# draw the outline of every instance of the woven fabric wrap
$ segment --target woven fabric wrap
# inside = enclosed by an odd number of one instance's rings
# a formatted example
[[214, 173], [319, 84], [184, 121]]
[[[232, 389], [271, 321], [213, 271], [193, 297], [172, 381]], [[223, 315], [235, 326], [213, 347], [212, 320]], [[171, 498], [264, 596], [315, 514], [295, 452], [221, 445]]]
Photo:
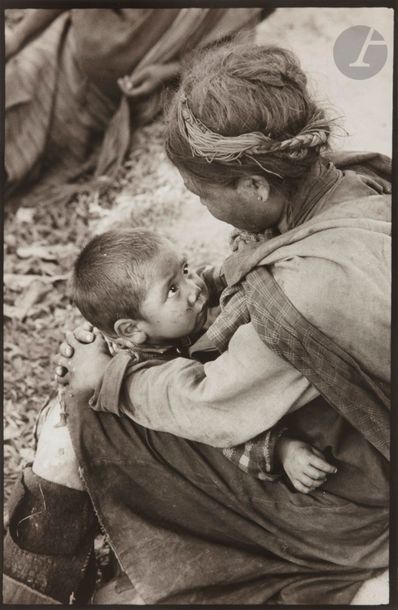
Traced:
[[286, 296], [268, 269], [263, 266], [255, 269], [247, 275], [240, 286], [227, 289], [222, 297], [223, 312], [208, 331], [209, 336], [221, 351], [225, 350], [232, 335], [241, 324], [251, 322], [262, 341], [272, 350], [289, 362], [308, 379], [328, 403], [340, 413], [353, 426], [388, 460], [390, 431], [389, 410], [390, 405], [389, 388], [372, 379], [370, 375], [363, 371], [356, 361], [332, 340], [305, 319]]
[[228, 448], [222, 449], [224, 456], [243, 471], [258, 479], [266, 481], [273, 481], [281, 475], [281, 471], [278, 468], [275, 451], [276, 444], [279, 439], [287, 429], [284, 425], [278, 422], [275, 426], [243, 444]]

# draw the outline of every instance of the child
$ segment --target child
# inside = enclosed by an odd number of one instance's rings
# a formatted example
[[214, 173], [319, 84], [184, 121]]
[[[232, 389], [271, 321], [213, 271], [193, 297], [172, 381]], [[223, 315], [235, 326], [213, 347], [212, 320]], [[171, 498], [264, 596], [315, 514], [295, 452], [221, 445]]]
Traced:
[[[144, 366], [152, 366], [178, 356], [193, 356], [203, 362], [220, 355], [211, 345], [205, 332], [209, 307], [216, 305], [224, 286], [222, 279], [211, 267], [204, 268], [200, 274], [190, 270], [186, 258], [180, 255], [167, 240], [148, 230], [133, 229], [109, 231], [92, 239], [80, 254], [75, 264], [72, 283], [75, 303], [85, 318], [102, 332], [114, 357], [107, 369], [100, 388], [89, 402], [94, 409], [133, 416], [119, 400], [121, 382], [127, 368], [135, 370]], [[255, 439], [233, 448], [223, 449], [224, 455], [245, 471], [263, 480], [271, 480], [279, 475], [271, 474], [275, 469], [273, 456], [277, 459], [297, 490], [307, 493], [324, 483], [327, 473], [333, 473], [337, 470], [325, 461], [319, 451], [300, 441], [291, 439], [284, 435], [285, 430], [278, 424]]]

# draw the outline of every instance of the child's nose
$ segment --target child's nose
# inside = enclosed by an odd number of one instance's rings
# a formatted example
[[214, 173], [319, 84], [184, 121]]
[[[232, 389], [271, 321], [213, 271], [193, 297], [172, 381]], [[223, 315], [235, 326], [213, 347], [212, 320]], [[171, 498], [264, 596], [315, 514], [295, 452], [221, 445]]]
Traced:
[[192, 285], [191, 289], [188, 295], [188, 302], [190, 306], [194, 305], [199, 296], [201, 292], [200, 287], [194, 284], [195, 285]]

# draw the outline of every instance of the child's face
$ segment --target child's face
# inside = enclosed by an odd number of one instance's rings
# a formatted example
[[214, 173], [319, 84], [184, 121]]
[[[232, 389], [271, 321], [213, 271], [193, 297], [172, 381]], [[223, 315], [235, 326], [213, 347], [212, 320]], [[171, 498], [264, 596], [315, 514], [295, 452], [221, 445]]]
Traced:
[[148, 287], [145, 298], [140, 307], [142, 318], [139, 322], [140, 330], [146, 333], [149, 343], [154, 344], [188, 336], [199, 331], [203, 326], [207, 317], [207, 308], [208, 294], [206, 286], [202, 279], [194, 272], [190, 270], [185, 259], [172, 249], [172, 247], [165, 244], [150, 264], [148, 268]]

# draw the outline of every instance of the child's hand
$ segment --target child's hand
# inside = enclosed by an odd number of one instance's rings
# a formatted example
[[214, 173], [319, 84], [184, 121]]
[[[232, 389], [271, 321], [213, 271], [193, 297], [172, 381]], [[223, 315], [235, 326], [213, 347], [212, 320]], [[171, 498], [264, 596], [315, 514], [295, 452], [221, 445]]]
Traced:
[[[56, 372], [58, 379], [58, 383], [64, 385], [68, 384], [69, 388], [72, 392], [83, 392], [94, 391], [98, 384], [102, 379], [106, 367], [110, 359], [109, 351], [106, 342], [101, 335], [80, 327], [74, 334], [70, 333], [66, 333], [66, 341], [61, 345], [59, 354], [57, 358], [58, 365]], [[61, 375], [61, 371], [66, 370], [66, 374]], [[82, 340], [87, 343], [81, 343]]]
[[301, 492], [306, 494], [314, 490], [325, 482], [327, 475], [336, 473], [337, 469], [326, 462], [321, 452], [315, 448], [303, 442], [285, 437], [281, 437], [278, 442], [276, 450], [280, 461], [287, 475], [296, 489]]

